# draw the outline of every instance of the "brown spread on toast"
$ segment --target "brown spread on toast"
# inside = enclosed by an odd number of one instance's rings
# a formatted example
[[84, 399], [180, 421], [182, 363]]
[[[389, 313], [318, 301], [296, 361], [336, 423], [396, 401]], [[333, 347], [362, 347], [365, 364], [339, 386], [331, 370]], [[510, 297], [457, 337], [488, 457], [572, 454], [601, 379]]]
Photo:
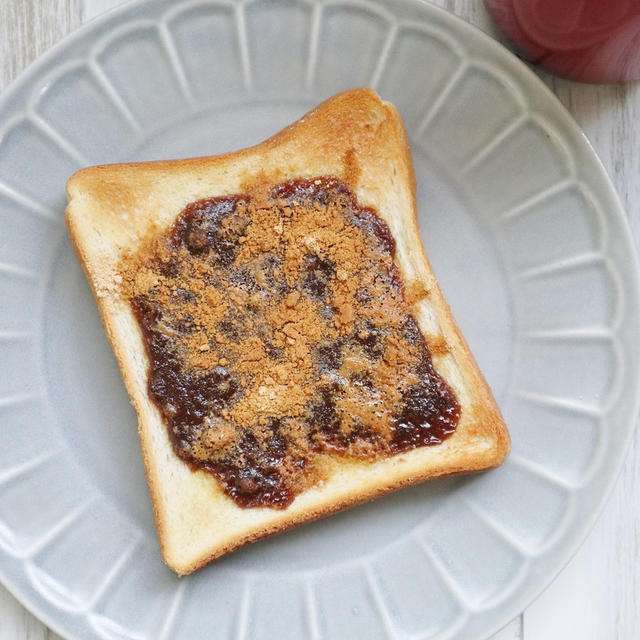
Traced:
[[300, 492], [322, 479], [323, 460], [330, 456], [372, 460], [443, 441], [457, 426], [461, 409], [451, 389], [433, 367], [429, 349], [411, 313], [410, 301], [428, 293], [406, 289], [394, 262], [395, 243], [385, 222], [371, 209], [361, 207], [344, 183], [332, 177], [293, 180], [273, 187], [259, 187], [245, 194], [212, 198], [188, 204], [170, 230], [155, 237], [136, 254], [125, 259], [122, 270], [124, 291], [139, 321], [149, 359], [149, 394], [165, 419], [175, 453], [193, 468], [205, 470], [217, 478], [225, 492], [240, 506], [286, 508]]

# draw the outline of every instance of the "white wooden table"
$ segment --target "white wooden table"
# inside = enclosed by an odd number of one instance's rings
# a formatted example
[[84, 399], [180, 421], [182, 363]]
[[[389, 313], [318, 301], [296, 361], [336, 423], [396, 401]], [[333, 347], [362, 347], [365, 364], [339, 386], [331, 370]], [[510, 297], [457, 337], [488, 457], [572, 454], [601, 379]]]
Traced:
[[[546, 591], [517, 618], [491, 640], [631, 640], [640, 637], [636, 622], [640, 622], [640, 430], [637, 430], [624, 466], [611, 496], [595, 527], [575, 557]], [[603, 86], [583, 85], [540, 75], [579, 122], [613, 180], [627, 212], [637, 247], [640, 247], [640, 84], [621, 86]], [[25, 66], [76, 27], [122, 0], [0, 0], [0, 91], [4, 88]], [[42, 640], [59, 638], [22, 607], [4, 588], [0, 585], [0, 640]], [[499, 38], [480, 0], [431, 0]]]

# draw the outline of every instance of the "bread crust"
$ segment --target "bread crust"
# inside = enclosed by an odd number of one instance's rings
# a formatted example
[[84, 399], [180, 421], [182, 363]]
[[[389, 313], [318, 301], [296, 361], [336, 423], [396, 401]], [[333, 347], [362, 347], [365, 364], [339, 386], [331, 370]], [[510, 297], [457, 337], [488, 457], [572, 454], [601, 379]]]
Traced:
[[[163, 556], [167, 564], [179, 574], [188, 574], [212, 560], [251, 541], [321, 517], [388, 492], [435, 477], [478, 471], [500, 465], [507, 456], [510, 444], [508, 431], [487, 383], [480, 372], [442, 294], [422, 244], [418, 230], [415, 180], [408, 138], [396, 109], [368, 88], [338, 93], [274, 136], [253, 147], [225, 155], [182, 160], [95, 166], [76, 172], [67, 182], [68, 208], [65, 216], [71, 240], [96, 298], [105, 330], [114, 350], [128, 392], [136, 410], [144, 464]], [[224, 494], [213, 477], [202, 471], [192, 471], [172, 450], [164, 421], [147, 394], [148, 363], [141, 333], [129, 304], [120, 294], [119, 269], [123, 256], [153, 234], [169, 228], [187, 203], [205, 198], [245, 192], [259, 184], [273, 185], [294, 178], [314, 177], [335, 174], [355, 193], [361, 206], [372, 206], [388, 225], [397, 245], [396, 262], [405, 284], [418, 283], [426, 293], [411, 306], [419, 326], [428, 341], [438, 340], [442, 348], [433, 354], [434, 366], [455, 392], [463, 412], [456, 432], [444, 442], [373, 462], [335, 460], [326, 481], [303, 492], [284, 511], [265, 508], [242, 509]]]

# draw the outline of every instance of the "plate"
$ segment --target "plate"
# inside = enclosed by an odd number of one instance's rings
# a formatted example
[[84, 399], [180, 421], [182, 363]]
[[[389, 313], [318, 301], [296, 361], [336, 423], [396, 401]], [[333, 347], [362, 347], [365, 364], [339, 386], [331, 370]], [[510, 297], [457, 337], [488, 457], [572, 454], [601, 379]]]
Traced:
[[[0, 382], [0, 574], [7, 587], [51, 627], [70, 638], [134, 639], [263, 638], [481, 638], [498, 629], [524, 609], [565, 564], [592, 525], [620, 468], [638, 407], [638, 268], [620, 204], [597, 158], [574, 122], [537, 78], [501, 46], [457, 18], [418, 0], [274, 1], [239, 2], [162, 0], [135, 2], [94, 21], [58, 45], [16, 81], [0, 101], [0, 357], [4, 372]], [[240, 550], [187, 578], [178, 579], [161, 563], [136, 435], [136, 422], [87, 284], [63, 228], [64, 182], [75, 169], [88, 164], [209, 154], [240, 148], [267, 137], [334, 92], [360, 85], [372, 86], [399, 107], [409, 132], [416, 167], [421, 231], [442, 287], [505, 415], [513, 437], [513, 452], [504, 467], [478, 476], [429, 482]]]

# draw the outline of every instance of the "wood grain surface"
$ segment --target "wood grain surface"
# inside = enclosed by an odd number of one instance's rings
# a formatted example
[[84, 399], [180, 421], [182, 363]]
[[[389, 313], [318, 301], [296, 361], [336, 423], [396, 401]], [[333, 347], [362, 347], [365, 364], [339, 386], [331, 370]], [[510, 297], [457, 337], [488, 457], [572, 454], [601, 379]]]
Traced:
[[[494, 636], [491, 640], [633, 640], [640, 637], [637, 627], [640, 616], [640, 432], [636, 428], [636, 433], [620, 476], [599, 520], [580, 550], [549, 588], [516, 619]], [[543, 73], [538, 73], [580, 124], [614, 182], [628, 215], [636, 246], [640, 248], [640, 84], [620, 85], [585, 85], [558, 79]], [[120, 0], [0, 0], [0, 91], [34, 59], [83, 22], [118, 4]], [[17, 602], [10, 593], [0, 585], [0, 640], [58, 640], [59, 636], [48, 629]], [[486, 14], [481, 0], [435, 0], [434, 3], [445, 8], [504, 42]]]

